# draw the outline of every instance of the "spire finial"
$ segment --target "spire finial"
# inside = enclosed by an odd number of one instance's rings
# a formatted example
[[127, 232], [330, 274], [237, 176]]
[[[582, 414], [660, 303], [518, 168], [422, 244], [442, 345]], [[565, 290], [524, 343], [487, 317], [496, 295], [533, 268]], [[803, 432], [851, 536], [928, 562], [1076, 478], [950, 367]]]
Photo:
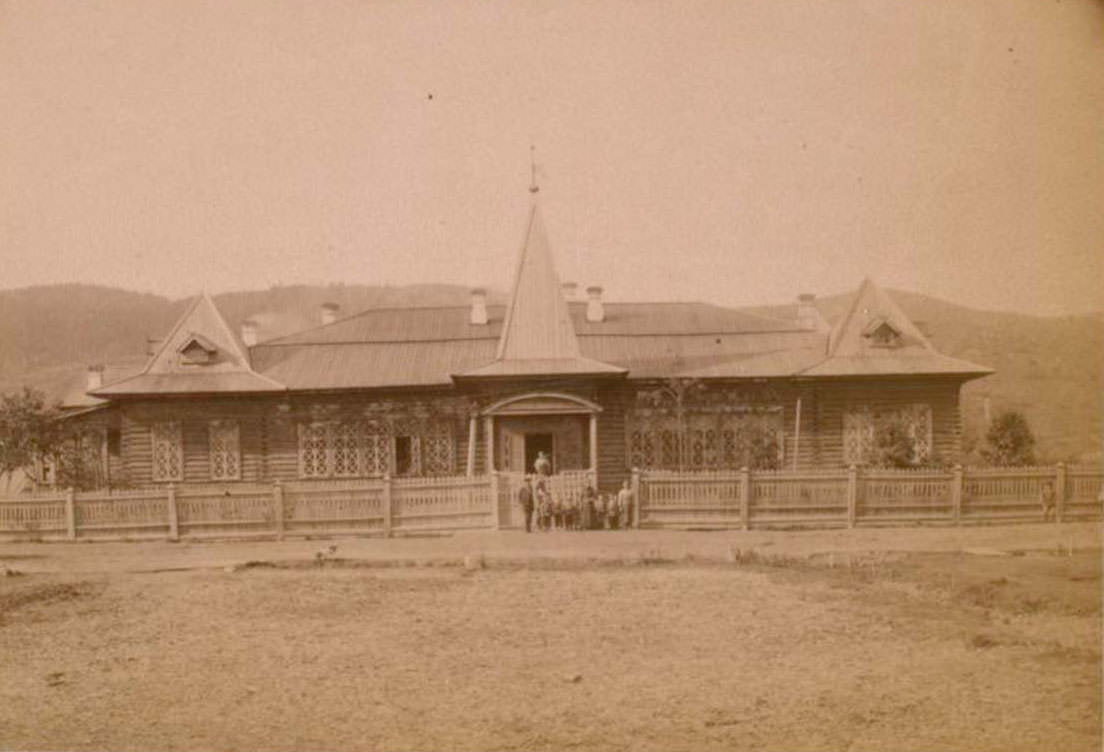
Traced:
[[532, 194], [536, 194], [539, 190], [539, 186], [537, 184], [536, 174], [535, 149], [535, 145], [531, 144], [530, 147], [531, 175], [531, 180], [529, 188], [529, 192]]

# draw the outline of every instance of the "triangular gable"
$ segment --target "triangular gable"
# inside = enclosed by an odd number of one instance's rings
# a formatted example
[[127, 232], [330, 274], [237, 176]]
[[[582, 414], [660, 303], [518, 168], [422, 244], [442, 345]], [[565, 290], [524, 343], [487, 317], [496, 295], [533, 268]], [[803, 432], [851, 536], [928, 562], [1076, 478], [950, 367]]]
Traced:
[[[930, 342], [891, 299], [869, 279], [865, 279], [853, 299], [845, 315], [836, 324], [829, 335], [827, 357], [819, 363], [801, 371], [802, 376], [838, 376], [950, 374], [975, 377], [992, 373], [991, 369], [938, 353]], [[891, 348], [872, 335], [888, 328], [897, 334]]]
[[218, 362], [210, 367], [225, 370], [239, 371], [249, 369], [248, 355], [238, 339], [224, 319], [212, 300], [206, 293], [201, 293], [163, 342], [147, 366], [146, 372], [158, 373], [189, 372], [193, 369], [183, 368], [178, 354], [193, 341], [199, 341], [204, 348], [218, 355]]
[[[99, 396], [166, 393], [279, 391], [285, 389], [282, 385], [253, 371], [250, 365], [248, 353], [207, 294], [203, 293], [195, 299], [148, 362], [142, 372], [130, 378], [106, 385], [90, 393]], [[208, 363], [198, 364], [183, 356], [185, 350], [197, 345], [213, 355]]]
[[468, 376], [623, 374], [624, 369], [582, 357], [576, 333], [554, 264], [550, 247], [538, 207], [534, 205], [531, 211], [517, 268], [511, 297], [498, 343], [495, 362], [462, 374]]
[[870, 335], [880, 327], [887, 325], [900, 335], [901, 344], [920, 346], [930, 350], [934, 350], [930, 342], [892, 300], [869, 277], [863, 281], [845, 316], [837, 322], [829, 336], [828, 355], [849, 356], [864, 354], [872, 345]]

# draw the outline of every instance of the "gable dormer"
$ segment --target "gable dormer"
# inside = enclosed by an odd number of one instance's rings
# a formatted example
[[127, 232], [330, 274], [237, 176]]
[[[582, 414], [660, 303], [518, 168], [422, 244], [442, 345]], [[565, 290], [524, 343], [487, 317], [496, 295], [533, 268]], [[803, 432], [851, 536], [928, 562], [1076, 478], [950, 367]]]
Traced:
[[892, 348], [902, 345], [902, 332], [890, 322], [881, 317], [874, 317], [863, 330], [861, 335], [867, 339], [871, 347]]
[[218, 348], [209, 340], [201, 335], [191, 332], [177, 350], [180, 364], [184, 366], [202, 366], [214, 364], [218, 359]]

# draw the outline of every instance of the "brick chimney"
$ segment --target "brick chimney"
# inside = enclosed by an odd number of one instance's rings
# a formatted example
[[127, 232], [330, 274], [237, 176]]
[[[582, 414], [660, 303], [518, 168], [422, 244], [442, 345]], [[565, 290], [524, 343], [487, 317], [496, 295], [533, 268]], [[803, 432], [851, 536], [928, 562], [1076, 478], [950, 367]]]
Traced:
[[827, 323], [814, 304], [815, 299], [815, 295], [808, 293], [803, 293], [798, 296], [797, 317], [798, 326], [802, 329], [813, 331], [826, 331], [828, 328]]
[[88, 366], [86, 378], [86, 391], [92, 391], [103, 386], [103, 376], [105, 368], [103, 364], [97, 364]]
[[326, 325], [334, 323], [337, 320], [340, 309], [340, 305], [330, 302], [322, 304], [320, 308], [321, 322], [322, 325]]
[[587, 299], [586, 320], [589, 322], [600, 322], [604, 321], [604, 308], [602, 298], [603, 288], [599, 286], [591, 286], [586, 289], [588, 300]]
[[241, 340], [246, 347], [253, 347], [257, 342], [257, 323], [251, 319], [247, 319], [241, 323], [240, 332]]
[[482, 288], [473, 288], [470, 293], [471, 297], [471, 303], [469, 321], [471, 325], [486, 325], [488, 322], [488, 316], [486, 304], [486, 291]]

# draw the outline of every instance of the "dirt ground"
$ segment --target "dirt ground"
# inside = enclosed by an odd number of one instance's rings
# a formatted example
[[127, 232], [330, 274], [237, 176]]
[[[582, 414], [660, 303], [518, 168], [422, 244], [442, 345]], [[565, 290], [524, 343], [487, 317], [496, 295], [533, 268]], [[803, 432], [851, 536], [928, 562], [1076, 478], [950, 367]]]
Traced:
[[[1101, 559], [1099, 526], [985, 528], [941, 537], [916, 530], [738, 534], [504, 535], [440, 540], [190, 544], [27, 544], [0, 547], [0, 567], [21, 573], [0, 578], [0, 749], [151, 750], [437, 750], [723, 750], [1098, 750], [1101, 746]], [[313, 554], [328, 544], [339, 548], [320, 564]]]

